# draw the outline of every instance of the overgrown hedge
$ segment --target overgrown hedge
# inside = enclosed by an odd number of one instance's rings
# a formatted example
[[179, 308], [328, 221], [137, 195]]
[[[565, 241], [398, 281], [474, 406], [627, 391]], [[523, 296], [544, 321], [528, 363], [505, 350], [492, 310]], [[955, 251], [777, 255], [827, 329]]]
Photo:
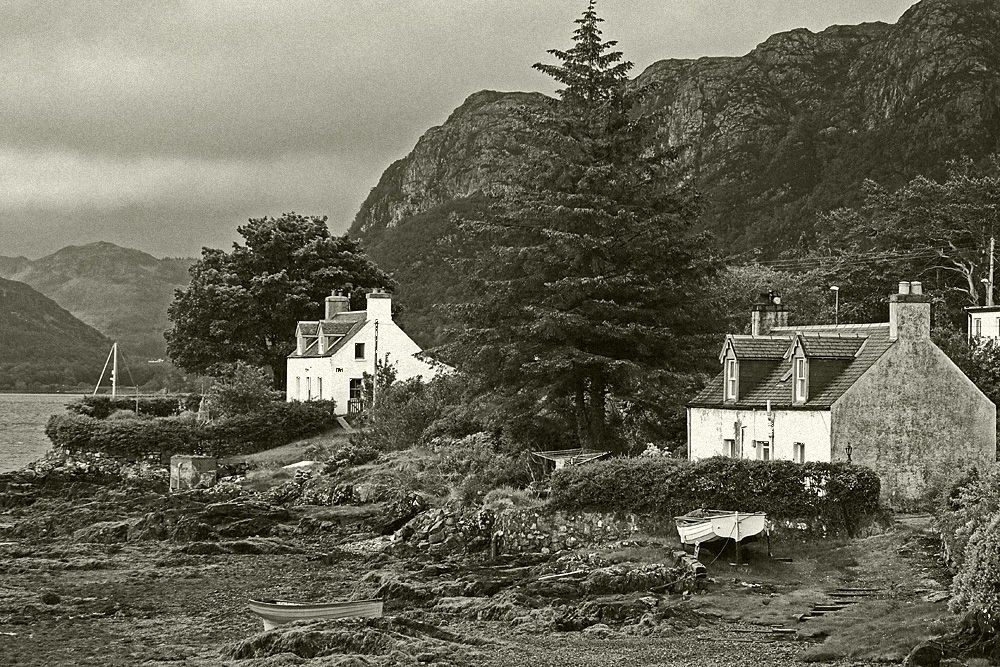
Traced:
[[254, 453], [282, 445], [326, 430], [336, 425], [334, 401], [311, 401], [307, 402], [277, 402], [253, 414], [200, 425], [188, 419], [174, 417], [147, 419], [122, 419], [104, 420], [78, 414], [52, 415], [44, 431], [54, 445], [72, 452], [101, 452], [112, 456], [136, 459], [157, 455], [165, 462], [173, 454], [203, 454], [221, 457]]
[[116, 411], [123, 410], [133, 411], [142, 416], [165, 417], [177, 415], [185, 411], [198, 411], [201, 399], [201, 394], [187, 394], [179, 396], [147, 397], [134, 398], [120, 396], [113, 398], [107, 395], [85, 396], [78, 401], [68, 405], [67, 409], [75, 413], [103, 420]]
[[611, 459], [559, 470], [553, 475], [551, 501], [557, 508], [578, 511], [628, 512], [675, 516], [700, 508], [767, 513], [770, 518], [781, 521], [803, 521], [824, 526], [827, 530], [852, 534], [879, 513], [880, 480], [874, 472], [861, 466], [838, 463], [795, 463], [788, 461], [757, 461], [717, 457], [693, 462], [681, 459], [640, 457]]

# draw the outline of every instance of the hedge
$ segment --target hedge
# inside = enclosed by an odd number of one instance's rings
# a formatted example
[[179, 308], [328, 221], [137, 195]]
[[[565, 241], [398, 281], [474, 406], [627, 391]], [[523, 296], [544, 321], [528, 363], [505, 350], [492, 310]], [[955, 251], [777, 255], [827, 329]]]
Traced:
[[667, 516], [677, 516], [699, 508], [763, 512], [775, 520], [817, 523], [834, 532], [854, 533], [879, 512], [880, 480], [874, 472], [861, 466], [839, 463], [796, 463], [789, 461], [758, 461], [716, 457], [693, 462], [668, 458], [619, 458], [560, 469], [553, 475], [551, 501], [556, 507], [573, 511], [631, 512]]
[[334, 401], [312, 401], [310, 402], [274, 403], [254, 414], [201, 425], [185, 418], [126, 419], [104, 420], [74, 413], [51, 416], [44, 431], [55, 446], [71, 452], [101, 452], [112, 456], [135, 459], [158, 455], [163, 462], [174, 454], [203, 454], [221, 457], [253, 453], [280, 446], [331, 428], [336, 423]]
[[177, 415], [185, 411], [198, 411], [201, 399], [201, 394], [188, 394], [179, 396], [147, 397], [137, 397], [118, 396], [114, 398], [104, 395], [83, 396], [79, 401], [69, 404], [67, 409], [75, 413], [99, 419], [105, 419], [111, 414], [120, 410], [126, 410], [133, 411], [142, 416], [165, 417]]

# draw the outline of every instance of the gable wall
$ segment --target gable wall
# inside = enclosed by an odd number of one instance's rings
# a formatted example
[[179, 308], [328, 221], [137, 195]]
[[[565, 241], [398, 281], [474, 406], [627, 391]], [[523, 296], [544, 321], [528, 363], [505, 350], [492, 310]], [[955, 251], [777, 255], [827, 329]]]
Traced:
[[919, 498], [946, 483], [963, 469], [994, 461], [996, 457], [996, 408], [938, 347], [926, 339], [897, 341], [833, 406], [832, 448], [834, 460], [846, 460], [845, 447], [849, 444], [853, 446], [852, 460], [875, 470], [881, 476], [883, 498], [897, 505]]

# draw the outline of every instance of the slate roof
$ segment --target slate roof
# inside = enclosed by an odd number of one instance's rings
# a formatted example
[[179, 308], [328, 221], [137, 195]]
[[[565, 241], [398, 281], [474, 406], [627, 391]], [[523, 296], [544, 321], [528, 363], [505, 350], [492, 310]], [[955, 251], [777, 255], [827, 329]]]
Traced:
[[782, 359], [789, 346], [789, 338], [785, 336], [757, 336], [733, 335], [728, 337], [728, 341], [732, 344], [737, 359]]
[[313, 342], [302, 354], [298, 354], [296, 349], [288, 356], [292, 358], [328, 357], [333, 355], [349, 343], [352, 338], [362, 329], [366, 322], [366, 311], [348, 311], [336, 314], [333, 319], [328, 319], [317, 321], [299, 321], [299, 328], [303, 335], [312, 336], [317, 336], [321, 328], [324, 336], [338, 336], [336, 342], [323, 354], [319, 354], [317, 342]]
[[[773, 408], [815, 410], [829, 409], [893, 344], [889, 339], [889, 327], [886, 323], [873, 325], [826, 325], [802, 327], [783, 327], [773, 329], [770, 336], [760, 337], [772, 341], [783, 338], [786, 350], [790, 347], [796, 335], [800, 336], [807, 354], [816, 359], [831, 360], [831, 366], [823, 370], [830, 376], [824, 385], [811, 392], [806, 403], [793, 403], [792, 396], [791, 360], [772, 361], [768, 373], [752, 387], [741, 389], [741, 395], [738, 401], [723, 401], [724, 373], [720, 373], [687, 405], [691, 407], [713, 407], [737, 409], [765, 408], [769, 400]], [[809, 355], [810, 344], [816, 353]]]

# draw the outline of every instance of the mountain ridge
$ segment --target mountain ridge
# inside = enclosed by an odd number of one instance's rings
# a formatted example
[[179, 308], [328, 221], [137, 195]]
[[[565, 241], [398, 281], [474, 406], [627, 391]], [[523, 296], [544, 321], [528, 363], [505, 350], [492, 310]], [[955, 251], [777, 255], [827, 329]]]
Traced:
[[170, 326], [165, 310], [173, 298], [174, 290], [186, 286], [189, 280], [187, 270], [195, 260], [182, 258], [158, 259], [142, 251], [102, 241], [83, 245], [67, 246], [36, 260], [19, 257], [0, 257], [0, 277], [25, 283], [51, 299], [81, 320], [124, 346], [130, 354], [140, 358], [159, 358], [165, 355], [164, 331]]

